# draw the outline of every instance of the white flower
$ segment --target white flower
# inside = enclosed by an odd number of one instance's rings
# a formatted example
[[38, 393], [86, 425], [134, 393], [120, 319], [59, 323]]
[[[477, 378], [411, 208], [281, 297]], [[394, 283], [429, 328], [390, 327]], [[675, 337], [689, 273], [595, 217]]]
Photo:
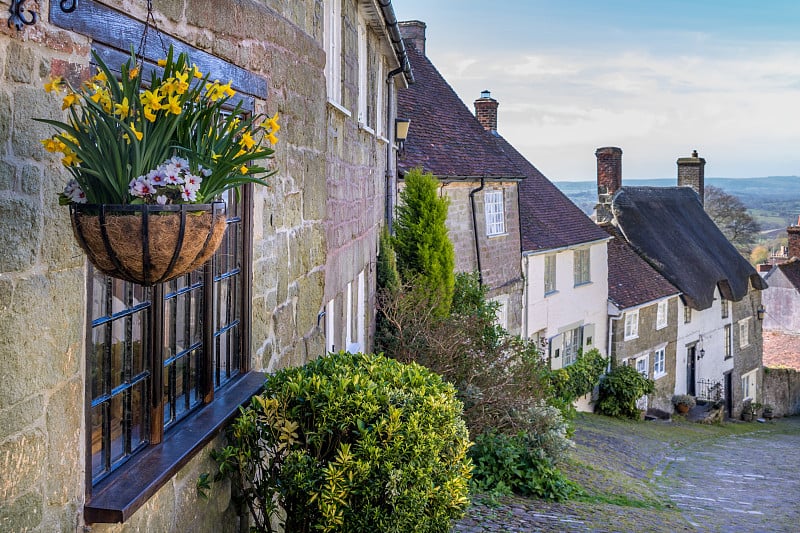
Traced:
[[193, 202], [197, 200], [196, 193], [197, 191], [189, 188], [188, 185], [184, 185], [181, 189], [181, 198], [185, 201], [189, 202]]
[[169, 164], [173, 165], [178, 169], [189, 169], [189, 163], [187, 159], [176, 156], [174, 156], [166, 161], [165, 160], [165, 164]]
[[87, 199], [85, 194], [75, 179], [71, 179], [65, 187], [64, 192], [64, 196], [68, 197], [71, 202], [78, 203], [87, 203]]
[[168, 200], [167, 196], [164, 195], [160, 195], [156, 197], [156, 202], [160, 205], [166, 205], [168, 201]]
[[187, 172], [184, 176], [184, 184], [185, 188], [196, 192], [200, 189], [200, 185], [202, 181], [201, 177], [191, 174]]
[[139, 177], [131, 183], [130, 190], [130, 194], [134, 196], [141, 197], [149, 196], [155, 192], [153, 187], [145, 177]]
[[147, 173], [147, 179], [150, 184], [154, 187], [159, 187], [163, 186], [167, 183], [164, 171], [161, 166]]

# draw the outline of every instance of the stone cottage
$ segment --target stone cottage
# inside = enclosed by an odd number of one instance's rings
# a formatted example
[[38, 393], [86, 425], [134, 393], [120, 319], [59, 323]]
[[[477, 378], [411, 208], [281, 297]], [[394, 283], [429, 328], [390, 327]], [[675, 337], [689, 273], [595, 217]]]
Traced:
[[399, 23], [417, 83], [399, 92], [398, 116], [411, 121], [409, 136], [397, 164], [401, 186], [404, 173], [417, 167], [430, 172], [439, 179], [441, 193], [450, 199], [447, 223], [449, 236], [454, 246], [456, 272], [477, 272], [481, 282], [488, 290], [488, 296], [499, 303], [498, 322], [513, 334], [519, 333], [521, 326], [523, 284], [519, 259], [519, 221], [517, 189], [524, 175], [496, 144], [493, 138], [459, 98], [426, 55], [426, 25], [418, 20]]
[[655, 383], [655, 392], [640, 402], [640, 409], [654, 408], [666, 412], [673, 412], [671, 400], [675, 390], [677, 361], [676, 350], [680, 291], [639, 256], [613, 226], [604, 223], [603, 228], [613, 237], [608, 246], [609, 354], [615, 365], [626, 364], [632, 366]]
[[[702, 399], [726, 399], [727, 416], [738, 416], [745, 400], [757, 401], [762, 357], [761, 322], [758, 310], [766, 284], [754, 269], [729, 242], [703, 210], [704, 172], [705, 161], [694, 152], [691, 157], [678, 158], [678, 187], [648, 187], [622, 186], [621, 171], [598, 173], [598, 203], [595, 214], [597, 221], [611, 223], [637, 254], [680, 291], [682, 304], [678, 306], [675, 387], [675, 394], [687, 393]], [[621, 169], [622, 150], [615, 147], [601, 148], [612, 160], [614, 168]]]
[[[240, 405], [262, 386], [265, 371], [302, 363], [331, 349], [370, 349], [378, 232], [386, 217], [387, 182], [395, 175], [394, 129], [396, 90], [413, 80], [391, 3], [371, 0], [249, 0], [225, 4], [203, 0], [156, 1], [147, 40], [140, 46], [148, 17], [146, 2], [84, 1], [26, 3], [25, 10], [43, 9], [35, 19], [27, 12], [13, 24], [0, 24], [0, 300], [0, 530], [5, 531], [133, 531], [240, 531], [247, 518], [237, 516], [227, 484], [214, 484], [209, 501], [199, 500], [196, 487], [199, 474], [215, 469], [208, 452], [222, 444], [221, 430]], [[147, 288], [107, 278], [93, 271], [73, 241], [67, 210], [56, 199], [69, 175], [39, 141], [53, 132], [33, 117], [61, 118], [61, 104], [41, 89], [55, 75], [78, 84], [89, 75], [92, 50], [112, 62], [137, 46], [143, 61], [155, 63], [169, 45], [186, 52], [211, 78], [231, 79], [245, 106], [254, 112], [279, 113], [281, 126], [274, 174], [268, 188], [245, 187], [240, 197], [228, 196], [228, 235], [209, 266], [175, 281]]]

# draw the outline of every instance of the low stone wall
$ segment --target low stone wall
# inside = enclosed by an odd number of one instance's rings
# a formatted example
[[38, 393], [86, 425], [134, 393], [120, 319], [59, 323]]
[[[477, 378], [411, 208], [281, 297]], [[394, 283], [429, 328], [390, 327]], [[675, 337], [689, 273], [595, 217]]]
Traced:
[[763, 378], [762, 399], [762, 403], [773, 406], [774, 411], [774, 416], [788, 416], [800, 414], [800, 374], [797, 370], [791, 369], [764, 368]]

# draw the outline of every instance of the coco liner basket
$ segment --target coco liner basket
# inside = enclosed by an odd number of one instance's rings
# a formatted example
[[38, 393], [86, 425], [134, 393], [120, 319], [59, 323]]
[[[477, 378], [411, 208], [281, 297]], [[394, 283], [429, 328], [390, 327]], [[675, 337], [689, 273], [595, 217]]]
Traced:
[[108, 205], [70, 204], [70, 214], [74, 235], [90, 261], [98, 270], [110, 276], [147, 286], [171, 280], [194, 270], [209, 260], [220, 245], [227, 226], [224, 201], [211, 204], [151, 205]]

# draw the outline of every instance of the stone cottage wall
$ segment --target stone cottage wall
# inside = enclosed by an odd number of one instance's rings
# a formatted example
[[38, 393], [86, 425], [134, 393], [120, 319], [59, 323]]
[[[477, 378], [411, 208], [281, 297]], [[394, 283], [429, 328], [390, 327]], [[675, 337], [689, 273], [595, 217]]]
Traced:
[[[732, 302], [733, 351], [734, 355], [732, 378], [732, 417], [737, 418], [741, 415], [743, 396], [741, 382], [742, 375], [755, 369], [760, 370], [757, 374], [757, 393], [756, 400], [761, 402], [760, 398], [763, 391], [763, 374], [762, 370], [763, 352], [762, 321], [758, 320], [756, 310], [762, 302], [761, 297], [761, 291], [751, 289], [746, 296], [737, 302]], [[744, 347], [740, 347], [739, 321], [749, 317], [749, 344]]]
[[785, 368], [764, 368], [763, 379], [762, 404], [773, 406], [773, 413], [776, 417], [800, 415], [800, 374], [797, 370]]
[[[57, 196], [69, 177], [54, 156], [45, 152], [39, 141], [51, 132], [32, 117], [61, 117], [60, 102], [41, 90], [52, 74], [78, 75], [89, 66], [90, 39], [49, 24], [48, 2], [40, 2], [40, 21], [18, 32], [0, 23], [0, 250], [0, 413], [0, 531], [80, 531], [85, 491], [85, 439], [84, 414], [85, 377], [86, 267], [84, 257], [72, 241], [67, 210], [57, 205]], [[156, 23], [162, 31], [266, 78], [270, 90], [267, 100], [256, 102], [256, 111], [279, 112], [281, 128], [275, 163], [280, 172], [269, 179], [271, 187], [257, 189], [254, 202], [252, 321], [253, 369], [271, 369], [302, 362], [323, 352], [324, 338], [316, 320], [325, 298], [328, 196], [326, 177], [334, 165], [348, 171], [349, 187], [363, 187], [362, 204], [376, 200], [384, 193], [371, 182], [379, 179], [371, 169], [382, 165], [380, 143], [359, 138], [351, 121], [331, 117], [325, 104], [324, 55], [322, 47], [322, 1], [306, 0], [220, 3], [209, 0], [169, 0], [154, 2]], [[197, 500], [195, 485], [199, 473], [210, 469], [206, 453], [218, 440], [209, 445], [123, 525], [92, 525], [92, 531], [222, 531], [236, 529], [227, 486], [216, 486], [208, 503]], [[357, 251], [338, 254], [365, 263], [378, 215], [371, 211], [366, 222], [349, 221], [357, 230], [343, 237], [332, 247], [337, 250], [354, 237], [360, 244]], [[145, 3], [107, 1], [109, 5], [143, 21]], [[334, 137], [335, 147], [328, 151], [327, 138], [332, 127], [343, 133]], [[346, 2], [351, 16], [356, 3]]]

